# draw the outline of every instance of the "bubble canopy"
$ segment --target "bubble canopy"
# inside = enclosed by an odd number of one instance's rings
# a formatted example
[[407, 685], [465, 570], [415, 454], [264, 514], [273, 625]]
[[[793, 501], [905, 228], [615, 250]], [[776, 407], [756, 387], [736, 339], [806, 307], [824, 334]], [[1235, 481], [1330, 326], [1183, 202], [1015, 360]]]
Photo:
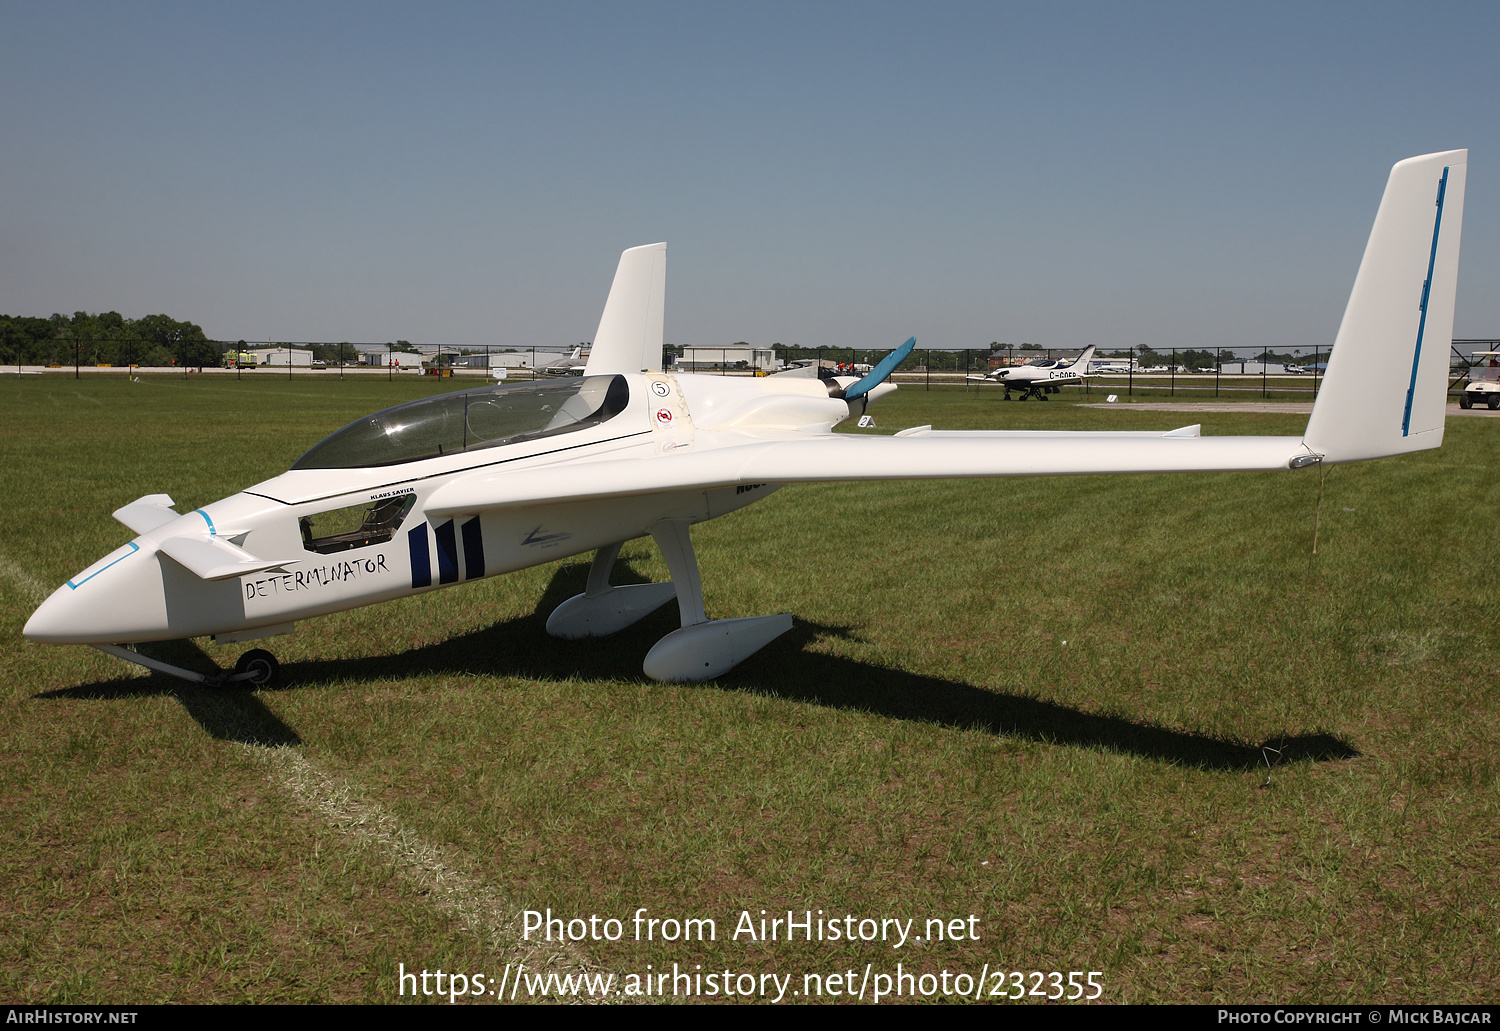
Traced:
[[292, 470], [378, 467], [539, 439], [599, 425], [623, 411], [629, 403], [629, 389], [624, 376], [614, 375], [540, 382], [505, 384], [445, 394], [399, 405], [356, 420], [318, 443], [293, 464]]

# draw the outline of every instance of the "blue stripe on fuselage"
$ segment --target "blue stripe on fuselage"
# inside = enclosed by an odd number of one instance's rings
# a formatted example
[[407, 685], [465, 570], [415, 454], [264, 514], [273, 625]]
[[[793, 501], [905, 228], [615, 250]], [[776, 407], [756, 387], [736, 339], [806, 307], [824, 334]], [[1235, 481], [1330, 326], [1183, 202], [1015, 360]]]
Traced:
[[466, 579], [474, 579], [483, 577], [485, 564], [480, 523], [480, 517], [476, 516], [462, 525], [462, 534], [465, 574]]
[[434, 528], [437, 548], [439, 583], [443, 585], [458, 582], [457, 548], [454, 521], [450, 519]]
[[431, 586], [431, 568], [427, 530], [427, 524], [424, 522], [408, 531], [408, 538], [413, 589], [423, 588]]

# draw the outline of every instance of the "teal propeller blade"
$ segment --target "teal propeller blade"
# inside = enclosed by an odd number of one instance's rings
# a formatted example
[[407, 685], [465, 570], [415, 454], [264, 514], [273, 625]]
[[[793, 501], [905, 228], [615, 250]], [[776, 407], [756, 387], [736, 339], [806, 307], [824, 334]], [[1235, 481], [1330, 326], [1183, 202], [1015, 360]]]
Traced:
[[915, 347], [914, 336], [887, 355], [863, 378], [845, 390], [843, 396], [846, 401], [853, 401], [863, 396], [886, 379], [902, 363]]

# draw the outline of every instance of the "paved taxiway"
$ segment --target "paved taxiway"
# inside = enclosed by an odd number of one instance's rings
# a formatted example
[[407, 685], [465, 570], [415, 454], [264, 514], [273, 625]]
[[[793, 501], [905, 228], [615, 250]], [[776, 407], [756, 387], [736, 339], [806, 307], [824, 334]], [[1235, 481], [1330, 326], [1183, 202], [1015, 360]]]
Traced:
[[[1313, 404], [1309, 402], [1119, 402], [1113, 403], [1090, 403], [1077, 405], [1081, 407], [1154, 411], [1238, 413], [1247, 412], [1308, 415], [1312, 412]], [[1500, 418], [1500, 412], [1486, 409], [1461, 409], [1456, 403], [1447, 405], [1447, 415], [1454, 416]]]

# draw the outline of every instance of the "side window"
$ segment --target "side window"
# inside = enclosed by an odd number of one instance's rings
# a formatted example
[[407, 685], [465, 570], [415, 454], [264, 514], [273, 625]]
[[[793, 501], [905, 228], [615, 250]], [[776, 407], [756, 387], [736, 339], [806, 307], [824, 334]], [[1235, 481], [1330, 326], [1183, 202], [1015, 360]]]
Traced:
[[391, 539], [415, 503], [415, 495], [408, 494], [301, 517], [299, 523], [304, 549], [320, 554], [331, 554], [387, 542]]

